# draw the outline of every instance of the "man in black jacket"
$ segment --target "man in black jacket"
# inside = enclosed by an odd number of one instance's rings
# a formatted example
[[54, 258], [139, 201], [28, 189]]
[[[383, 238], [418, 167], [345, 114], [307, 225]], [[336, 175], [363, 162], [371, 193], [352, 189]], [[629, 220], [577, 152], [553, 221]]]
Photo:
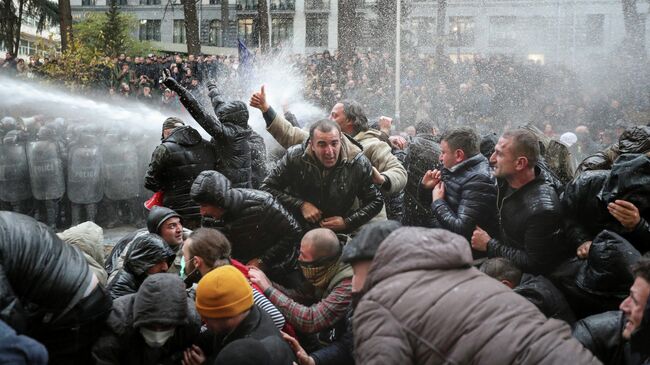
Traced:
[[154, 192], [163, 191], [163, 205], [177, 212], [183, 219], [184, 225], [191, 229], [200, 226], [200, 216], [198, 207], [191, 200], [189, 195], [191, 184], [201, 171], [214, 169], [216, 161], [213, 145], [203, 139], [197, 130], [184, 124], [180, 119], [171, 116], [163, 123], [163, 141], [154, 151], [145, 178], [145, 188]]
[[232, 188], [231, 183], [225, 176], [216, 171], [204, 171], [196, 179], [192, 186], [191, 197], [200, 207], [201, 215], [221, 220], [221, 226], [217, 228], [228, 238], [232, 245], [232, 257], [244, 263], [258, 267], [276, 280], [284, 282], [288, 274], [297, 273], [297, 261], [302, 230], [294, 216], [290, 213], [269, 193], [257, 190]]
[[[308, 140], [303, 144], [291, 147], [276, 167], [265, 180], [262, 189], [271, 193], [287, 208], [296, 215], [303, 218], [302, 223], [312, 228], [321, 227], [330, 229], [336, 232], [349, 233], [366, 223], [381, 211], [383, 204], [381, 196], [372, 182], [372, 171], [370, 163], [363, 154], [360, 146], [349, 137], [343, 134], [337, 123], [324, 119], [313, 124], [310, 129]], [[355, 198], [359, 199], [359, 209], [352, 209]]]
[[495, 167], [494, 173], [498, 180], [497, 205], [500, 227], [500, 239], [492, 238], [481, 226], [475, 229], [471, 239], [472, 248], [478, 251], [487, 252], [488, 257], [503, 257], [508, 259], [524, 272], [535, 274], [548, 274], [560, 263], [571, 255], [571, 250], [566, 248], [563, 241], [562, 218], [560, 203], [556, 192], [544, 179], [536, 164], [540, 155], [539, 144], [534, 135], [524, 129], [504, 132], [495, 148], [491, 161]]
[[90, 364], [90, 348], [100, 332], [101, 325], [111, 309], [111, 299], [90, 269], [81, 251], [64, 243], [46, 226], [27, 216], [10, 212], [0, 212], [0, 318], [20, 334], [28, 335], [45, 345], [49, 353], [50, 364]]
[[[476, 226], [484, 227], [490, 235], [495, 236], [498, 232], [496, 215], [496, 187], [495, 180], [490, 171], [488, 160], [480, 153], [479, 146], [480, 141], [479, 137], [473, 129], [465, 127], [449, 130], [442, 138], [440, 160], [443, 166], [442, 170], [427, 171], [422, 180], [421, 200], [427, 205], [431, 204], [431, 208], [438, 228], [446, 229], [463, 236], [469, 241]], [[478, 252], [473, 252], [473, 257], [484, 256]]]

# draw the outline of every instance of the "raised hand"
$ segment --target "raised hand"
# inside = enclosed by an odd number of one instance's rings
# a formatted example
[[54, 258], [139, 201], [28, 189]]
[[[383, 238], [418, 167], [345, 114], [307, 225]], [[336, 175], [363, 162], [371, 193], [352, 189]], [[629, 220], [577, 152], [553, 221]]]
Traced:
[[261, 92], [255, 93], [251, 96], [250, 103], [249, 101], [250, 106], [258, 109], [262, 111], [263, 113], [267, 111], [270, 107], [266, 100], [265, 87], [263, 84], [260, 91]]

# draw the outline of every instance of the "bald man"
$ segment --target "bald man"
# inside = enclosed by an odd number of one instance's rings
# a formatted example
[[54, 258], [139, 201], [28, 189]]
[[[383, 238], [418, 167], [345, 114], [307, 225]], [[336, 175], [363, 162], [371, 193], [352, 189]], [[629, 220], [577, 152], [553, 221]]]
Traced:
[[292, 299], [287, 293], [283, 293], [279, 287], [274, 287], [262, 271], [253, 268], [250, 272], [250, 280], [259, 286], [270, 301], [280, 310], [287, 320], [297, 331], [308, 334], [333, 330], [339, 325], [344, 325], [344, 319], [351, 301], [351, 288], [352, 270], [349, 264], [345, 264], [340, 261], [342, 246], [334, 232], [324, 228], [318, 228], [307, 232], [301, 240], [299, 262], [303, 275], [315, 289], [310, 301], [316, 303], [310, 306], [306, 306], [297, 302], [294, 294]]

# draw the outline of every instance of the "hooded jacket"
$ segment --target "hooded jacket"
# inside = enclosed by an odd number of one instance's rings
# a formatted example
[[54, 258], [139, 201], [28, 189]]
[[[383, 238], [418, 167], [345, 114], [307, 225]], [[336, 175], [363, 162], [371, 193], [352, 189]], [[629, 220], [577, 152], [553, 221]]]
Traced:
[[471, 267], [472, 257], [468, 242], [461, 236], [444, 230], [407, 227], [396, 230], [386, 238], [379, 248], [370, 267], [364, 286], [364, 295], [355, 311], [353, 322], [355, 350], [355, 359], [358, 364], [503, 364], [599, 364], [598, 360], [571, 337], [569, 326], [561, 321], [546, 318], [535, 306], [502, 284]]
[[95, 274], [101, 284], [105, 286], [107, 282], [107, 273], [104, 267], [103, 231], [101, 227], [92, 222], [85, 222], [70, 228], [61, 233], [57, 234], [64, 242], [77, 247], [82, 251], [90, 268]]
[[148, 277], [147, 270], [162, 261], [166, 261], [170, 267], [176, 255], [162, 239], [162, 238], [155, 234], [144, 234], [136, 238], [130, 246], [126, 256], [124, 266], [109, 282], [107, 288], [113, 299], [137, 292], [141, 284]]
[[[341, 141], [341, 149], [337, 165], [324, 174], [319, 162], [313, 155], [309, 146], [309, 139], [301, 145], [292, 146], [265, 180], [262, 189], [267, 191], [274, 196], [302, 222], [304, 226], [310, 226], [303, 218], [300, 208], [304, 202], [310, 202], [323, 212], [323, 217], [341, 216], [345, 220], [347, 233], [353, 231], [370, 220], [382, 210], [383, 201], [379, 192], [372, 182], [371, 177], [372, 172], [370, 163], [361, 151], [361, 147], [345, 134]], [[354, 209], [355, 198], [359, 200], [360, 208]]]
[[215, 171], [205, 171], [196, 178], [191, 190], [192, 199], [199, 203], [208, 203], [222, 208], [226, 211], [222, 219], [222, 225], [219, 229], [228, 239], [232, 245], [232, 257], [245, 263], [255, 258], [261, 259], [264, 269], [272, 274], [281, 275], [296, 268], [300, 242], [302, 235], [302, 229], [294, 216], [290, 213], [269, 193], [257, 190], [232, 188], [229, 180], [223, 175]]
[[251, 132], [248, 122], [249, 115], [246, 104], [240, 101], [233, 101], [227, 102], [223, 99], [223, 95], [219, 93], [214, 85], [208, 85], [209, 95], [215, 114], [209, 113], [188, 90], [176, 82], [172, 77], [165, 81], [165, 85], [179, 95], [181, 102], [190, 114], [213, 139], [213, 144], [220, 159], [220, 171], [231, 180], [234, 186], [238, 188], [251, 188], [251, 153], [249, 143]]
[[[184, 284], [178, 276], [171, 274], [157, 274], [147, 278], [139, 289], [137, 293], [126, 295], [115, 300], [110, 314], [106, 321], [106, 326], [102, 334], [93, 347], [92, 356], [98, 365], [104, 365], [113, 364], [117, 365], [176, 364], [182, 360], [183, 351], [195, 343], [200, 333], [201, 322], [193, 301], [186, 296]], [[138, 329], [151, 324], [176, 327], [174, 334], [161, 348], [153, 348], [147, 345]]]
[[650, 154], [650, 126], [636, 126], [627, 129], [621, 134], [618, 141], [609, 147], [586, 158], [582, 161], [576, 170], [576, 176], [581, 174], [585, 171], [596, 170], [609, 170], [615, 161], [621, 154], [634, 153]]
[[[57, 318], [66, 308], [70, 308], [80, 301], [91, 282], [92, 274], [82, 252], [78, 249], [63, 243], [49, 228], [30, 217], [17, 213], [0, 211], [0, 319], [6, 322], [12, 327], [20, 332], [26, 332], [24, 326], [32, 320], [41, 322], [42, 318], [32, 318], [31, 315], [51, 313], [53, 318]], [[22, 309], [25, 304], [31, 305], [29, 312]]]
[[214, 169], [216, 161], [213, 145], [203, 140], [198, 131], [189, 126], [182, 126], [174, 129], [170, 135], [154, 150], [145, 179], [145, 188], [155, 192], [162, 190], [164, 192], [163, 205], [175, 211], [182, 216], [184, 220], [200, 221], [199, 207], [194, 205], [189, 196], [191, 184], [201, 171]]
[[404, 192], [404, 210], [402, 224], [414, 226], [424, 226], [431, 227], [434, 220], [431, 209], [430, 204], [424, 204], [419, 201], [419, 188], [422, 178], [428, 170], [434, 170], [438, 164], [441, 151], [439, 145], [436, 141], [436, 137], [431, 134], [421, 133], [423, 134], [417, 134], [409, 144], [405, 161], [405, 166], [408, 176], [407, 183]]

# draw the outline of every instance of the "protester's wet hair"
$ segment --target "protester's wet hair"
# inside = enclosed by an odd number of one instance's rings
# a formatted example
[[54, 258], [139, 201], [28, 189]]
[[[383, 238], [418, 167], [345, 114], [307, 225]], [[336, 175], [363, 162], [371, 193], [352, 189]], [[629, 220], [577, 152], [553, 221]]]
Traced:
[[473, 128], [466, 127], [458, 127], [445, 132], [442, 138], [449, 146], [452, 151], [460, 149], [464, 152], [466, 158], [472, 157], [479, 154], [480, 138]]
[[650, 283], [650, 253], [645, 253], [632, 267], [632, 271], [635, 278], [640, 277]]
[[434, 126], [433, 122], [429, 121], [420, 121], [415, 125], [415, 129], [417, 134], [432, 134], [435, 126]]
[[502, 138], [511, 139], [512, 143], [513, 154], [517, 157], [527, 157], [529, 167], [534, 167], [537, 163], [540, 157], [540, 148], [538, 140], [532, 132], [522, 129], [506, 131], [502, 136]]
[[345, 100], [340, 102], [343, 106], [343, 111], [346, 117], [346, 118], [350, 120], [354, 128], [355, 134], [361, 132], [369, 130], [368, 120], [361, 104], [355, 101], [349, 100]]
[[333, 130], [337, 130], [340, 137], [342, 134], [340, 127], [337, 123], [328, 119], [321, 119], [316, 122], [310, 126], [309, 132], [309, 136], [310, 140], [313, 139], [315, 130], [326, 133], [330, 132]]
[[504, 258], [492, 258], [487, 260], [481, 265], [479, 270], [487, 275], [500, 281], [502, 280], [506, 280], [516, 286], [520, 283], [522, 276], [522, 271], [515, 266], [512, 262]]
[[196, 256], [200, 257], [209, 265], [213, 267], [222, 266], [223, 264], [227, 264], [231, 254], [231, 244], [227, 238], [222, 233], [217, 230], [208, 228], [199, 228], [192, 233], [189, 237], [191, 240], [191, 244], [189, 247], [189, 252], [192, 257]]

